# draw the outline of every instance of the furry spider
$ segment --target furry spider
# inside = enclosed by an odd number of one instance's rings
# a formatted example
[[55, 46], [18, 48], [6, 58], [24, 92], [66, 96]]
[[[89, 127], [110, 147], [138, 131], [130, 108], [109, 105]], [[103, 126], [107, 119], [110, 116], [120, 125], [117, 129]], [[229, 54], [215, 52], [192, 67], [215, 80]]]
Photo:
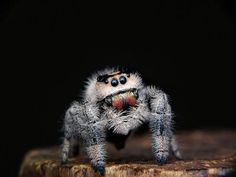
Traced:
[[[125, 140], [132, 130], [134, 130], [145, 123], [147, 122], [152, 133], [152, 148], [157, 164], [163, 164], [167, 162], [169, 155], [171, 149], [177, 158], [182, 158], [172, 131], [172, 114], [170, 104], [169, 106], [167, 95], [159, 89], [153, 86], [145, 86], [142, 81], [142, 79], [138, 73], [130, 73], [122, 70], [111, 68], [96, 73], [89, 78], [81, 102], [74, 101], [66, 112], [64, 120], [64, 135], [61, 153], [61, 163], [66, 163], [72, 148], [72, 139], [78, 140], [85, 145], [87, 154], [91, 160], [91, 164], [94, 170], [103, 175], [105, 174], [105, 160], [106, 154], [104, 146], [109, 134], [110, 138], [120, 135], [124, 137], [123, 140]], [[124, 147], [124, 141], [122, 142], [116, 142], [116, 147], [119, 149]]]

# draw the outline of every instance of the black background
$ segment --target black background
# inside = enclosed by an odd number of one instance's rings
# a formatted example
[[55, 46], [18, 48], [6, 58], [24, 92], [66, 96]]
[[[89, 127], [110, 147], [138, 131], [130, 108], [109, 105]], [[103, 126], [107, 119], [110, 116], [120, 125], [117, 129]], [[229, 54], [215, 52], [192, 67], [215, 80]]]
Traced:
[[83, 82], [90, 73], [108, 66], [122, 65], [140, 72], [147, 84], [153, 84], [158, 86], [166, 92], [171, 98], [171, 104], [175, 113], [176, 130], [208, 128], [214, 129], [219, 128], [235, 129], [235, 68], [236, 26], [235, 1], [214, 0], [202, 1], [175, 0], [160, 2], [156, 4], [120, 3], [98, 3], [82, 4], [78, 1], [65, 1], [51, 0], [47, 1], [15, 0], [10, 1], [4, 0], [1, 4], [1, 41], [3, 45], [1, 55], [1, 70], [4, 106], [2, 107], [1, 126], [1, 176], [17, 176], [22, 157], [29, 149], [52, 145], [60, 143], [60, 129], [64, 112], [72, 100], [76, 98], [83, 86]]

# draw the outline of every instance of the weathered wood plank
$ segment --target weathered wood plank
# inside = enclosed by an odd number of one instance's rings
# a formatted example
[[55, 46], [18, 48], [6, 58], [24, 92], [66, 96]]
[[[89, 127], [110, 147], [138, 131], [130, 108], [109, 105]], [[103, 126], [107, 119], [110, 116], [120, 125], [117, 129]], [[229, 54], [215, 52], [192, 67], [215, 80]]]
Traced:
[[[203, 176], [226, 176], [232, 173], [234, 170], [236, 162], [236, 131], [217, 130], [219, 131], [191, 131], [181, 132], [176, 135], [179, 142], [182, 153], [184, 157], [184, 160], [177, 160], [173, 158], [170, 159], [168, 164], [161, 166], [155, 165], [150, 146], [150, 137], [147, 135], [137, 137], [137, 136], [132, 137], [127, 141], [127, 145], [125, 149], [118, 151], [110, 144], [107, 145], [108, 155], [106, 170], [106, 176], [129, 177], [159, 176], [163, 177], [168, 176], [180, 177]], [[31, 150], [31, 151], [27, 153], [21, 167], [20, 176], [23, 177], [72, 177], [83, 176], [88, 177], [97, 176], [100, 174], [95, 174], [92, 169], [86, 156], [83, 152], [78, 156], [70, 159], [68, 164], [62, 166], [59, 162], [59, 147], [51, 147], [49, 148]]]

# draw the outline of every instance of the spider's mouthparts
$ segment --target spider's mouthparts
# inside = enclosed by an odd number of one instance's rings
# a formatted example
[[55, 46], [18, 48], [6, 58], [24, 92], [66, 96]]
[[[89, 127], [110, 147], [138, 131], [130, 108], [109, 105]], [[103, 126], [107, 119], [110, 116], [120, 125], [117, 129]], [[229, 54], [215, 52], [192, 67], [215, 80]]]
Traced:
[[128, 91], [126, 92], [112, 96], [112, 106], [117, 109], [120, 110], [121, 110], [128, 106], [136, 106], [137, 104], [137, 96], [138, 98], [137, 92], [132, 91]]

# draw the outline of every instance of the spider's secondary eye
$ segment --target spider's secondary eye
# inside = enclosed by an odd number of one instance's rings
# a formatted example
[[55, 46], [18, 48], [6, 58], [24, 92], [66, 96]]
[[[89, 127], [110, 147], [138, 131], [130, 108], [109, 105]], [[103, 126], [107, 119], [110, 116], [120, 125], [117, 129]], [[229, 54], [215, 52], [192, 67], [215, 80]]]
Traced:
[[118, 80], [114, 78], [111, 80], [111, 84], [114, 88], [115, 87], [118, 85]]
[[124, 76], [120, 76], [119, 80], [121, 84], [125, 84], [127, 81], [126, 77]]

